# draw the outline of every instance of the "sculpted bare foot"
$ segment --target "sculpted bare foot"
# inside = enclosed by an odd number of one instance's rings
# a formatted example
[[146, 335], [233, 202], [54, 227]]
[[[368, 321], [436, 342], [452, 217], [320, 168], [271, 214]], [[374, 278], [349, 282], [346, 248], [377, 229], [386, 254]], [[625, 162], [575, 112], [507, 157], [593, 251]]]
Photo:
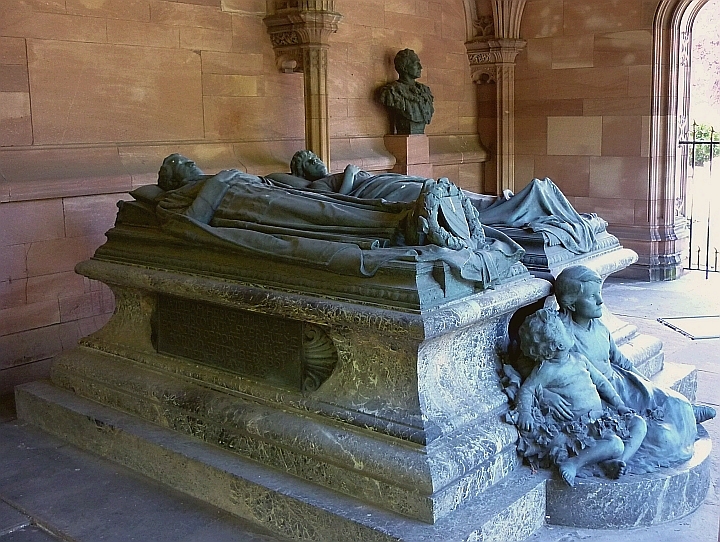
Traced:
[[708, 420], [712, 419], [716, 416], [716, 412], [714, 408], [704, 405], [693, 405], [693, 409], [696, 423], [701, 423]]
[[617, 479], [626, 473], [627, 467], [626, 462], [619, 460], [610, 460], [602, 463], [602, 467], [605, 473], [609, 478], [613, 479]]
[[558, 466], [560, 474], [563, 479], [569, 486], [574, 487], [575, 478], [577, 473], [577, 468], [575, 464], [569, 461], [568, 461]]

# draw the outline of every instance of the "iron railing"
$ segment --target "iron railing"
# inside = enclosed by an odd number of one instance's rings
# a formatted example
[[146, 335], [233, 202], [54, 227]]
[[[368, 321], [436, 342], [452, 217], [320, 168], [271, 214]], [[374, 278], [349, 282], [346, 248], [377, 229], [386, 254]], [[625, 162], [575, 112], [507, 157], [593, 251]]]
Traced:
[[691, 139], [679, 141], [679, 145], [686, 150], [683, 154], [687, 156], [687, 167], [688, 175], [686, 192], [689, 196], [690, 211], [689, 216], [689, 242], [690, 250], [686, 270], [704, 270], [707, 279], [710, 272], [719, 272], [720, 216], [714, 217], [713, 213], [717, 211], [717, 201], [713, 201], [717, 187], [713, 186], [715, 180], [713, 176], [713, 165], [716, 154], [720, 154], [720, 140], [716, 141], [717, 132], [711, 127], [709, 131], [699, 130], [700, 126], [694, 121]]

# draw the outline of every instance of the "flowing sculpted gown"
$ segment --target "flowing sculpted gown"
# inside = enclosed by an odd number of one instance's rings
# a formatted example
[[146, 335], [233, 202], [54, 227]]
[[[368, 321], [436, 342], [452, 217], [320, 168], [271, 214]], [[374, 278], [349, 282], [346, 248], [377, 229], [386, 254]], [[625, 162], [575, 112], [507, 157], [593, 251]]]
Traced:
[[667, 466], [688, 460], [692, 457], [697, 433], [696, 423], [692, 406], [688, 399], [676, 391], [655, 386], [652, 382], [641, 375], [620, 366], [631, 364], [618, 349], [607, 327], [597, 319], [591, 320], [589, 328], [585, 329], [574, 322], [568, 312], [563, 319], [567, 327], [573, 334], [576, 341], [574, 349], [586, 356], [611, 383], [627, 407], [633, 409], [647, 421], [647, 434], [640, 448], [628, 465], [631, 472], [650, 472], [662, 466]]
[[193, 242], [225, 247], [303, 265], [323, 268], [338, 274], [371, 276], [384, 264], [392, 260], [445, 262], [465, 279], [478, 282], [485, 288], [507, 275], [509, 269], [522, 257], [523, 249], [503, 233], [486, 227], [482, 246], [471, 246], [458, 250], [429, 244], [422, 246], [407, 245], [402, 236], [403, 222], [412, 218], [418, 196], [429, 179], [387, 173], [376, 175], [360, 172], [350, 196], [330, 192], [341, 174], [329, 176], [316, 185], [319, 189], [297, 188], [277, 180], [278, 176], [265, 178], [236, 171], [226, 171], [221, 179], [212, 176], [166, 193], [159, 199], [157, 211], [165, 230]]

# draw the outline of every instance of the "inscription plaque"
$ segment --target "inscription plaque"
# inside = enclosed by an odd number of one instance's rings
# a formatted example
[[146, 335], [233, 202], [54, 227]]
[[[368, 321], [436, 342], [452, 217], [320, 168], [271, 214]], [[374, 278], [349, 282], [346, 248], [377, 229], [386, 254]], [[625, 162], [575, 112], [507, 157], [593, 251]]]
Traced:
[[157, 350], [161, 353], [188, 358], [197, 362], [293, 389], [303, 389], [305, 376], [303, 348], [303, 322], [191, 300], [168, 296], [159, 296], [157, 315]]

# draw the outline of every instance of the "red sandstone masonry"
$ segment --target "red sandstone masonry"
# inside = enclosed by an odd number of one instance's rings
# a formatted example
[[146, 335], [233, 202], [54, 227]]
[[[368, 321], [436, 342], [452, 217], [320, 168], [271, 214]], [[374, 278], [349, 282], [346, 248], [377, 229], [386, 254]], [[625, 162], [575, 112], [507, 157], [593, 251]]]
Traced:
[[89, 292], [83, 276], [77, 274], [73, 271], [68, 271], [46, 275], [43, 275], [27, 278], [27, 303], [33, 303], [45, 300], [76, 296]]
[[10, 65], [6, 65], [0, 64], [0, 92], [21, 92], [25, 93], [29, 92], [29, 87], [27, 66], [18, 64]]
[[112, 294], [105, 290], [85, 293], [75, 296], [62, 297], [59, 299], [60, 315], [61, 322], [74, 321], [83, 318], [87, 318], [102, 314], [106, 314], [112, 312], [114, 304], [114, 300]]
[[[627, 200], [611, 198], [601, 198], [575, 197], [570, 199], [572, 205], [580, 212], [594, 212], [608, 221], [615, 224], [633, 224], [634, 216], [634, 200]], [[625, 243], [625, 248], [633, 248]]]
[[20, 2], [16, 0], [3, 0], [3, 8], [0, 8], [0, 35], [51, 40], [104, 43], [107, 39], [105, 20], [98, 18], [50, 13], [32, 13]]
[[648, 197], [648, 191], [647, 172], [649, 168], [649, 161], [648, 157], [632, 156], [616, 157], [610, 156], [590, 157], [590, 182], [588, 194], [590, 197], [613, 198], [620, 200], [636, 197]]
[[562, 35], [563, 31], [563, 10], [564, 4], [563, 0], [537, 0], [527, 2], [524, 12], [521, 24], [521, 35], [526, 39], [548, 37]]
[[648, 30], [634, 30], [622, 32], [613, 32], [594, 36], [594, 65], [598, 67], [613, 66], [650, 65], [652, 61], [652, 32]]
[[0, 65], [26, 65], [27, 61], [26, 52], [25, 39], [23, 38], [0, 37]]
[[603, 116], [602, 156], [640, 156], [641, 152], [642, 132], [642, 116]]
[[202, 73], [237, 75], [263, 75], [263, 55], [254, 53], [237, 53], [204, 51], [201, 53], [202, 61]]
[[108, 230], [114, 225], [117, 212], [117, 202], [122, 199], [129, 200], [133, 199], [128, 195], [116, 194], [103, 195], [68, 198], [63, 198], [65, 233], [67, 237], [95, 236]]
[[271, 46], [268, 39], [266, 41], [267, 30], [264, 24], [260, 18], [255, 16], [245, 16], [232, 14], [232, 26], [233, 30], [232, 37], [232, 51], [240, 53], [261, 53], [268, 50]]
[[66, 271], [72, 271], [77, 263], [90, 258], [94, 252], [105, 240], [104, 234], [94, 236], [58, 239], [32, 243], [27, 255], [28, 276], [32, 277]]
[[209, 6], [174, 2], [167, 2], [159, 0], [151, 0], [150, 4], [151, 12], [151, 22], [181, 26], [219, 30], [226, 31], [231, 31], [231, 14], [220, 11], [216, 5]]
[[18, 279], [10, 281], [0, 281], [0, 310], [25, 305], [27, 302], [26, 290], [27, 292], [27, 279]]
[[534, 176], [542, 178], [547, 177], [551, 178], [554, 182], [560, 186], [564, 194], [569, 197], [574, 196], [586, 196], [589, 189], [589, 184], [590, 168], [589, 157], [585, 156], [537, 156], [535, 159], [535, 171]]
[[[22, 245], [15, 245], [0, 247], [2, 255], [0, 258], [0, 281], [9, 281], [27, 278], [26, 256], [26, 252], [29, 246], [21, 244]], [[2, 204], [0, 204], [0, 214], [2, 214]]]
[[29, 6], [34, 10], [39, 12], [58, 13], [66, 13], [66, 0], [27, 0], [26, 3]]
[[[0, 337], [0, 371], [15, 366], [50, 358], [62, 349], [63, 344], [71, 345], [78, 340], [76, 333], [77, 325], [73, 326], [66, 324], [53, 325]], [[4, 373], [0, 372], [0, 383]]]
[[623, 0], [622, 8], [618, 9], [613, 3], [604, 1], [586, 2], [564, 2], [563, 16], [564, 22], [563, 30], [565, 35], [588, 33], [610, 32], [635, 29], [642, 26], [643, 6], [643, 0]]
[[16, 333], [30, 329], [38, 328], [60, 322], [60, 310], [58, 300], [46, 300], [40, 302], [19, 306], [8, 309], [0, 310], [0, 336]]
[[15, 386], [21, 383], [47, 378], [49, 374], [52, 359], [45, 359], [40, 361], [20, 365], [6, 369], [0, 371], [0, 394], [12, 394]]
[[173, 27], [159, 24], [120, 20], [107, 20], [107, 30], [108, 42], [112, 43], [142, 46], [149, 47], [176, 48], [180, 48], [180, 29]]
[[86, 0], [65, 0], [67, 14], [106, 18], [111, 19], [120, 19], [133, 21], [146, 22], [150, 22], [150, 5], [148, 0], [104, 0], [101, 2], [89, 2]]
[[12, 202], [0, 204], [0, 248], [7, 246], [62, 238], [65, 234], [62, 201], [58, 199], [33, 202]]
[[180, 47], [188, 49], [194, 49], [206, 51], [215, 51], [228, 52], [233, 49], [233, 38], [232, 34], [225, 31], [207, 29], [187, 28], [180, 28]]

